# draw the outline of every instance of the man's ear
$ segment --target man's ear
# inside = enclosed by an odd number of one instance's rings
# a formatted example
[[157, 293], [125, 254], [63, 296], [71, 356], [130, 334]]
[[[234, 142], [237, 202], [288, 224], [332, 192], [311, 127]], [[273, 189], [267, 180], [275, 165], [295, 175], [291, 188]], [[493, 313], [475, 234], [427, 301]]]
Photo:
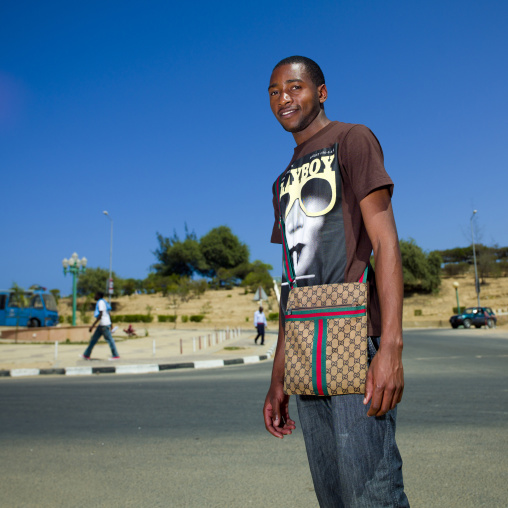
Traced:
[[320, 103], [323, 104], [327, 99], [327, 91], [326, 84], [323, 84], [318, 87], [318, 94]]

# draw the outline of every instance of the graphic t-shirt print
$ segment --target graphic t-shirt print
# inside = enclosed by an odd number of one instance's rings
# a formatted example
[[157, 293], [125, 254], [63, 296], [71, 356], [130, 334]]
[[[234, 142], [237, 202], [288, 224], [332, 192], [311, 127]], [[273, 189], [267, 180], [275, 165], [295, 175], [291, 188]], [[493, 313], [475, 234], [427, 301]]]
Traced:
[[[280, 212], [285, 223], [286, 238], [295, 273], [298, 286], [315, 285], [342, 281], [345, 265], [345, 250], [341, 203], [341, 181], [335, 147], [324, 148], [306, 155], [294, 162], [280, 179]], [[282, 282], [287, 288], [287, 280]]]

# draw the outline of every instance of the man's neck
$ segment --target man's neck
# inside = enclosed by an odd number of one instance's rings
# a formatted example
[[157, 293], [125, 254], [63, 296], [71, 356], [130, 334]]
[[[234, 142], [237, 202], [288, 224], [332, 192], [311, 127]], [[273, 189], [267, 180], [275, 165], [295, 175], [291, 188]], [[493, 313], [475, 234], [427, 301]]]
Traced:
[[293, 133], [293, 136], [297, 145], [299, 145], [303, 143], [309, 139], [322, 129], [328, 125], [332, 121], [327, 118], [323, 108], [320, 112], [308, 127], [301, 131]]

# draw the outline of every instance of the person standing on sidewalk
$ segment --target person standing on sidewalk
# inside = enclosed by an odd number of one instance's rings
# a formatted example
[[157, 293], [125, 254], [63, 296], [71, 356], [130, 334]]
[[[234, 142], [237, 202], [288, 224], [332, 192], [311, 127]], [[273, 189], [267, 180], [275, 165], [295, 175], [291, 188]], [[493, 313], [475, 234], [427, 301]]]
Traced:
[[110, 346], [112, 356], [109, 360], [115, 360], [120, 358], [120, 357], [116, 348], [115, 342], [111, 334], [111, 320], [108, 305], [104, 299], [104, 293], [100, 292], [95, 293], [96, 305], [94, 316], [96, 320], [89, 329], [90, 333], [98, 323], [97, 328], [90, 340], [88, 347], [82, 355], [84, 359], [89, 360], [93, 349], [102, 335]]
[[255, 312], [254, 317], [254, 325], [257, 329], [257, 335], [254, 341], [257, 344], [258, 337], [261, 337], [261, 345], [264, 345], [265, 326], [267, 328], [267, 323], [266, 318], [263, 312], [263, 308], [264, 307], [260, 306], [258, 311]]
[[[324, 112], [327, 90], [323, 73], [315, 61], [295, 55], [280, 61], [273, 69], [268, 89], [271, 110], [284, 129], [293, 135], [296, 145], [290, 164], [273, 186], [275, 223], [272, 232], [272, 243], [283, 243], [278, 221], [284, 220], [288, 246], [299, 287], [357, 281], [368, 265], [368, 351], [369, 363], [365, 393], [334, 396], [298, 395], [296, 401], [315, 490], [320, 507], [374, 508], [385, 507], [410, 507], [403, 486], [402, 461], [395, 441], [396, 407], [402, 398], [404, 383], [402, 360], [402, 318], [403, 286], [401, 257], [391, 202], [393, 183], [385, 170], [382, 149], [375, 135], [365, 126], [329, 120]], [[289, 395], [284, 393], [285, 315], [290, 285], [283, 278], [278, 341], [273, 364], [271, 383], [263, 409], [266, 430], [279, 439], [290, 435], [296, 426], [288, 414]], [[368, 262], [373, 251], [375, 262], [375, 275]]]

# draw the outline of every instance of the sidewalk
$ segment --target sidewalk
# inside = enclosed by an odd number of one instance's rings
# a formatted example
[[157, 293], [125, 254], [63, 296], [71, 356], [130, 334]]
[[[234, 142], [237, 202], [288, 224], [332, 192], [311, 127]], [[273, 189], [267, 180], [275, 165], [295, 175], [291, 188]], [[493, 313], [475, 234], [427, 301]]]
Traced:
[[233, 333], [231, 338], [227, 339], [225, 334], [211, 330], [178, 330], [154, 328], [148, 330], [149, 336], [125, 340], [124, 334], [114, 335], [121, 358], [113, 361], [108, 360], [111, 354], [108, 344], [102, 337], [93, 350], [91, 360], [86, 360], [80, 357], [86, 348], [85, 344], [25, 344], [0, 341], [0, 377], [13, 377], [43, 375], [66, 375], [121, 374], [143, 373], [182, 368], [215, 368], [229, 365], [253, 363], [271, 358], [274, 354], [277, 338], [276, 334], [266, 333], [264, 346], [254, 344], [255, 331], [247, 330]]

